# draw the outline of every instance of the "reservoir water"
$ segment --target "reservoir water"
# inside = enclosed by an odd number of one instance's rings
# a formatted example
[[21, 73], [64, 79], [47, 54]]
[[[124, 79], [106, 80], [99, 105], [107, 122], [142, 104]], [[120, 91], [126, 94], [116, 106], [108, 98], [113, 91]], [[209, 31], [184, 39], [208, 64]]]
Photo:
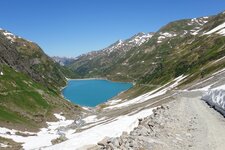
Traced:
[[67, 99], [74, 103], [82, 106], [86, 106], [93, 107], [104, 102], [117, 95], [121, 92], [127, 90], [133, 86], [132, 83], [118, 82], [113, 82], [108, 80], [104, 80], [88, 79], [86, 80], [70, 80], [69, 79], [68, 84], [62, 91], [63, 96]]

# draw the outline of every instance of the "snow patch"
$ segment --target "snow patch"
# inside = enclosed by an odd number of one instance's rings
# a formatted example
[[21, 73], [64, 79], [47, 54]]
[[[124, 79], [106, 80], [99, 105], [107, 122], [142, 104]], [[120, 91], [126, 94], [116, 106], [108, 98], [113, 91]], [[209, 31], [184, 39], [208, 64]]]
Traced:
[[184, 75], [180, 76], [175, 79], [169, 83], [165, 84], [165, 85], [154, 90], [139, 96], [133, 99], [129, 100], [124, 100], [126, 101], [119, 104], [109, 106], [105, 108], [104, 109], [104, 110], [117, 108], [126, 107], [130, 105], [131, 105], [144, 102], [145, 101], [149, 100], [158, 96], [165, 94], [167, 91], [172, 89], [178, 85], [180, 81], [182, 81], [185, 77], [186, 79], [186, 76], [182, 76]]
[[55, 112], [54, 116], [59, 120], [65, 120], [65, 118], [66, 117], [62, 116], [62, 114], [56, 114]]
[[85, 110], [90, 111], [90, 108], [86, 107], [81, 107]]
[[222, 69], [212, 74], [213, 76], [219, 74], [223, 73], [224, 71], [225, 73], [225, 68]]
[[78, 133], [71, 134], [68, 138], [69, 138], [69, 140], [46, 148], [44, 148], [49, 150], [72, 149], [80, 149], [85, 147], [83, 146], [94, 145], [92, 144], [97, 144], [98, 141], [100, 141], [106, 137], [117, 137], [121, 135], [123, 131], [129, 132], [133, 130], [134, 128], [138, 126], [138, 119], [146, 117], [152, 114], [152, 109], [148, 109], [135, 113], [137, 114], [130, 114], [122, 116], [116, 118], [112, 121], [103, 124], [97, 125], [91, 128]]
[[204, 87], [198, 89], [190, 90], [193, 91], [207, 91], [211, 88], [213, 84], [209, 84], [211, 85], [208, 85]]
[[[28, 150], [33, 149], [38, 149], [38, 148], [52, 145], [51, 141], [59, 137], [63, 134], [71, 134], [71, 130], [65, 131], [61, 131], [60, 128], [65, 127], [73, 123], [75, 121], [71, 120], [66, 120], [65, 117], [60, 114], [53, 114], [60, 120], [56, 122], [47, 122], [48, 126], [47, 128], [42, 128], [38, 133], [28, 132], [24, 132], [12, 129], [9, 129], [0, 127], [0, 137], [11, 139], [16, 142], [23, 143], [22, 145], [25, 150], [28, 149]], [[30, 135], [32, 134], [32, 136], [28, 136], [26, 137], [15, 134], [18, 132]], [[9, 133], [11, 134], [8, 134]]]
[[91, 115], [93, 116], [89, 116], [87, 117], [82, 119], [86, 124], [91, 123], [93, 123], [101, 121], [106, 119], [107, 118], [103, 117], [99, 119], [98, 119], [96, 115]]
[[142, 33], [138, 34], [133, 37], [129, 40], [126, 42], [130, 43], [134, 43], [136, 45], [140, 46], [141, 45], [150, 39], [150, 38], [154, 35], [150, 33], [144, 34], [146, 33]]
[[225, 36], [225, 22], [219, 25], [213, 29], [203, 34], [206, 35], [207, 35], [217, 32], [217, 34], [220, 34]]
[[225, 56], [222, 57], [214, 61], [213, 64], [218, 62], [224, 59], [225, 59]]
[[0, 144], [0, 148], [7, 148], [8, 146], [8, 145], [1, 143]]
[[193, 35], [197, 35], [198, 34], [200, 30], [191, 30], [191, 33], [189, 34]]
[[122, 99], [114, 99], [116, 100], [111, 100], [106, 103], [108, 105], [114, 105], [122, 101]]
[[3, 76], [4, 75], [3, 72], [0, 72], [0, 75]]
[[163, 40], [167, 38], [169, 38], [177, 36], [178, 35], [174, 33], [164, 32], [165, 33], [161, 32], [159, 33], [160, 35], [158, 38], [158, 39], [157, 43], [161, 43], [162, 41]]
[[191, 19], [191, 22], [188, 23], [188, 25], [193, 25], [195, 23], [199, 24], [198, 25], [202, 26], [206, 23], [208, 22], [208, 17], [206, 16], [207, 17], [195, 18]]
[[10, 40], [11, 43], [15, 42], [16, 36], [11, 33], [7, 31], [5, 31], [1, 33], [6, 37], [6, 38]]
[[225, 28], [222, 29], [218, 32], [217, 33], [221, 35], [225, 36]]
[[210, 90], [202, 96], [202, 100], [206, 101], [209, 105], [213, 106], [213, 107], [224, 115], [225, 115], [225, 85], [224, 85], [217, 87]]
[[122, 41], [124, 40], [119, 40], [115, 43], [104, 49], [102, 50], [106, 52], [107, 52], [108, 55], [115, 50], [118, 49], [125, 51], [130, 50], [128, 49], [136, 46], [139, 46], [148, 41], [153, 35], [152, 33], [140, 33], [135, 35], [131, 38], [129, 39]]
[[85, 121], [85, 123], [86, 123], [96, 122], [98, 120], [96, 115], [92, 115], [94, 116], [89, 116], [81, 120]]

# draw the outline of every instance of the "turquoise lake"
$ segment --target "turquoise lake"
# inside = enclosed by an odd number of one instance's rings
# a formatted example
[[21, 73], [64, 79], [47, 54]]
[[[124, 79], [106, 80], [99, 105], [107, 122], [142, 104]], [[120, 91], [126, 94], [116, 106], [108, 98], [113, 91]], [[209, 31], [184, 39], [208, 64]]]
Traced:
[[118, 82], [114, 82], [107, 80], [94, 80], [96, 79], [91, 80], [87, 79], [89, 80], [69, 80], [67, 85], [62, 91], [63, 96], [67, 99], [76, 104], [83, 106], [93, 107], [104, 102], [117, 95], [121, 92], [127, 90], [133, 86], [132, 83]]

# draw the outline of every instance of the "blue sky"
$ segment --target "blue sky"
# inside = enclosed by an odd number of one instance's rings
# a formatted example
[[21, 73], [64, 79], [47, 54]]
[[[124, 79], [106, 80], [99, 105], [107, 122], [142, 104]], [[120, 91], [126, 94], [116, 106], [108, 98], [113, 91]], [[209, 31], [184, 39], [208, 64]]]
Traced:
[[74, 57], [92, 50], [96, 50], [104, 48], [119, 39], [126, 39], [139, 32], [147, 32], [156, 31], [165, 24], [171, 21], [186, 18], [190, 18], [211, 15], [213, 15], [225, 10], [225, 0], [1, 0], [0, 19], [0, 27], [10, 31], [16, 34], [39, 44], [48, 55], [53, 56], [63, 56]]

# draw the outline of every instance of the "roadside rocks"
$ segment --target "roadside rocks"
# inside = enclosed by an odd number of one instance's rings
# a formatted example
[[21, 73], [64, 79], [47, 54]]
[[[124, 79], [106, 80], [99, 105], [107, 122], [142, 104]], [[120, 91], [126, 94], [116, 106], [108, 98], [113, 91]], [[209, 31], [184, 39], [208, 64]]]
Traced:
[[153, 146], [150, 145], [154, 142], [158, 142], [155, 140], [160, 132], [160, 129], [163, 129], [165, 124], [165, 118], [161, 116], [167, 116], [165, 110], [169, 109], [168, 105], [163, 105], [153, 110], [153, 114], [152, 115], [142, 119], [138, 119], [139, 122], [137, 127], [135, 127], [133, 131], [132, 131], [128, 134], [127, 132], [123, 132], [121, 136], [120, 137], [112, 138], [106, 137], [101, 141], [97, 143], [97, 148], [94, 149], [116, 150], [134, 150], [145, 149], [149, 149]]
[[52, 140], [52, 142], [51, 140], [52, 144], [57, 144], [67, 140], [68, 139], [64, 136], [66, 135], [61, 135], [61, 136], [57, 138]]

